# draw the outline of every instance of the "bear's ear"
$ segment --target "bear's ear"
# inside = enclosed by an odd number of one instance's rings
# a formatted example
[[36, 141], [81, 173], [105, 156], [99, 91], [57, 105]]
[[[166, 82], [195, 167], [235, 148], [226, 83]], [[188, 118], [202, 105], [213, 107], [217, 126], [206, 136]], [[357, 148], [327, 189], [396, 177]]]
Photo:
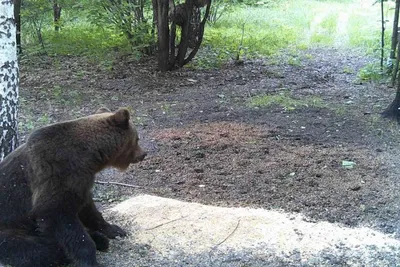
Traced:
[[104, 107], [102, 107], [98, 109], [95, 113], [96, 114], [107, 113], [111, 113], [111, 112], [108, 108]]
[[130, 115], [129, 111], [125, 108], [121, 108], [117, 110], [114, 115], [111, 116], [112, 121], [115, 125], [123, 128], [127, 128], [129, 127]]

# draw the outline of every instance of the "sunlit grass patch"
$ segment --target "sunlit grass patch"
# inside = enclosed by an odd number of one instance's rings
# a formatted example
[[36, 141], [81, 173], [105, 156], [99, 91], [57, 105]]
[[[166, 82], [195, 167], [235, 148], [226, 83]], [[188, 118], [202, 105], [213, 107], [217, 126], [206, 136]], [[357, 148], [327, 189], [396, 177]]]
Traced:
[[311, 34], [310, 43], [312, 44], [333, 45], [336, 35], [336, 31], [338, 20], [338, 16], [337, 14], [329, 13], [329, 14], [322, 18], [321, 20], [316, 27], [315, 31]]
[[[380, 31], [379, 18], [379, 6], [373, 5], [372, 1], [309, 1], [302, 0], [298, 1], [286, 1], [274, 7], [268, 7], [262, 6], [241, 8], [237, 7], [229, 14], [224, 16], [215, 24], [206, 28], [203, 46], [209, 51], [213, 51], [197, 58], [195, 62], [205, 68], [209, 63], [214, 67], [224, 62], [238, 58], [247, 58], [263, 56], [272, 56], [280, 52], [284, 49], [304, 49], [317, 46], [328, 46], [355, 47], [360, 48], [366, 52], [376, 51], [379, 47]], [[387, 16], [391, 19], [391, 11], [387, 8]], [[201, 58], [206, 55], [207, 59]], [[213, 60], [209, 57], [217, 58]]]
[[42, 34], [43, 38], [44, 47], [38, 46], [35, 49], [44, 51], [49, 54], [60, 55], [89, 55], [104, 54], [111, 50], [116, 50], [129, 49], [129, 45], [124, 36], [110, 29], [104, 29], [96, 27], [87, 23], [83, 23], [72, 26], [68, 26], [57, 32], [53, 29], [44, 29]]
[[248, 106], [255, 108], [262, 108], [271, 106], [278, 105], [282, 107], [284, 111], [292, 111], [299, 108], [306, 107], [320, 107], [318, 108], [325, 107], [322, 99], [318, 97], [312, 97], [294, 98], [289, 92], [283, 92], [278, 94], [272, 95], [261, 95], [252, 97], [248, 102]]

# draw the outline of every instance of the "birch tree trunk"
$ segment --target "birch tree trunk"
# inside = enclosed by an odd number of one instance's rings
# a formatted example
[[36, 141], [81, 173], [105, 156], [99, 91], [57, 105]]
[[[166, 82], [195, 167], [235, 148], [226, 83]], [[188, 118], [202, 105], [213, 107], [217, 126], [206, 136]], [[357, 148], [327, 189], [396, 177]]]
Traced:
[[18, 104], [19, 72], [17, 58], [16, 31], [15, 21], [13, 11], [14, 5], [12, 0], [2, 0], [0, 3], [0, 161], [18, 146], [17, 124]]

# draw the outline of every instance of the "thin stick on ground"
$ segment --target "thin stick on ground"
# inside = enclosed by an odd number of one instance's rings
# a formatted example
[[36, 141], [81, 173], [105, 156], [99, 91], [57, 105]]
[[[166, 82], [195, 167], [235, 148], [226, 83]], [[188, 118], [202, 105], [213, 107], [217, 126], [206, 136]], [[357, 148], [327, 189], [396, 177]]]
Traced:
[[185, 215], [187, 216], [183, 216], [179, 218], [173, 220], [160, 224], [153, 227], [144, 229], [144, 230], [148, 231], [153, 230], [160, 227], [171, 223], [185, 218], [189, 216], [190, 215]]
[[112, 185], [116, 185], [128, 187], [137, 188], [143, 188], [143, 186], [128, 184], [124, 183], [114, 182], [98, 181], [95, 181], [95, 183], [99, 184]]
[[212, 255], [211, 255], [214, 250], [219, 246], [225, 242], [235, 233], [238, 228], [240, 223], [240, 219], [239, 219], [236, 225], [236, 226], [230, 234], [225, 238], [217, 244], [213, 246], [209, 252], [209, 260], [212, 265]]
[[240, 223], [240, 219], [239, 219], [236, 226], [233, 230], [227, 237], [217, 244], [213, 246], [210, 252], [215, 249], [219, 246], [225, 242], [235, 233], [238, 228]]

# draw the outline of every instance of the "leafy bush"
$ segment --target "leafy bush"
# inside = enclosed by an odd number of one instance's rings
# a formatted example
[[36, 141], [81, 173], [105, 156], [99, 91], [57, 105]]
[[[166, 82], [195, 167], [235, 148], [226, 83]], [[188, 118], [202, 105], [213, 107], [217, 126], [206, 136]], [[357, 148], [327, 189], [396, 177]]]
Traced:
[[43, 27], [51, 22], [51, 15], [52, 7], [48, 0], [26, 0], [21, 7], [21, 21], [24, 25], [32, 37], [43, 46], [44, 44], [43, 35], [42, 33]]
[[360, 70], [357, 76], [358, 76], [358, 79], [362, 81], [380, 81], [388, 77], [384, 76], [384, 72], [381, 70], [379, 65], [378, 62], [373, 62], [375, 63], [370, 63], [365, 66], [361, 69]]
[[208, 20], [209, 23], [214, 24], [224, 15], [228, 13], [233, 10], [233, 8], [236, 3], [236, 1], [222, 0], [214, 0], [211, 6], [209, 15]]
[[146, 17], [147, 14], [152, 14], [150, 11], [150, 1], [146, 0], [129, 0], [125, 1], [117, 0], [94, 0], [92, 4], [94, 7], [90, 8], [88, 18], [90, 22], [99, 27], [104, 27], [107, 25], [113, 25], [115, 28], [123, 33], [131, 44], [133, 48], [140, 50], [143, 52], [150, 53], [149, 49], [154, 45], [155, 41], [153, 32], [154, 30], [151, 23], [152, 19]]

